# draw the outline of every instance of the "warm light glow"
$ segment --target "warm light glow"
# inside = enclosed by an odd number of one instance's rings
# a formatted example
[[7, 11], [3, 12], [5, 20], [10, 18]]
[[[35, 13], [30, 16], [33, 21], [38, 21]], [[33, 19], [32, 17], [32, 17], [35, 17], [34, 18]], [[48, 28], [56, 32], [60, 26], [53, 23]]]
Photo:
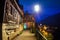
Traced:
[[40, 6], [39, 5], [35, 5], [34, 8], [35, 11], [38, 12], [40, 11]]
[[43, 35], [48, 36], [48, 33], [46, 32], [43, 33], [45, 34]]
[[47, 28], [44, 24], [44, 28], [46, 31]]

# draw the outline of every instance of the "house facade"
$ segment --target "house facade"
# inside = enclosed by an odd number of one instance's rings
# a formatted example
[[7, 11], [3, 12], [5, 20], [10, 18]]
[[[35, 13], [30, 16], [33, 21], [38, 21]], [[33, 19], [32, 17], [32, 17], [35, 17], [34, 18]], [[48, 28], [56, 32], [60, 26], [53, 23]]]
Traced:
[[4, 14], [2, 27], [2, 39], [5, 40], [12, 40], [15, 36], [19, 34], [19, 32], [23, 30], [23, 26], [21, 24], [24, 22], [22, 21], [23, 19], [24, 14], [23, 16], [24, 13], [23, 10], [20, 8], [16, 1], [17, 0], [5, 0], [4, 10]]

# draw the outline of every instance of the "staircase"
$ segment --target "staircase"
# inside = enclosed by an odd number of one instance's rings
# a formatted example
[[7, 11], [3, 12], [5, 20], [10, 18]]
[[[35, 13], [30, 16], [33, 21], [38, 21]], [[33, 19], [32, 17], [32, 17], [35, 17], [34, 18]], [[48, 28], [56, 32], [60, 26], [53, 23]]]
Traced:
[[34, 33], [30, 33], [30, 31], [28, 30], [24, 30], [26, 31], [22, 31], [24, 32], [13, 40], [36, 40], [35, 35]]

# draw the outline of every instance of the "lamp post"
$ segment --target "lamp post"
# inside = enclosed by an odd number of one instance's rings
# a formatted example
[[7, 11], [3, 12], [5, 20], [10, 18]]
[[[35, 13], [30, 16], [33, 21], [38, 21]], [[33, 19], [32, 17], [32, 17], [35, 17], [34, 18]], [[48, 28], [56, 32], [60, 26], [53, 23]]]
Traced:
[[34, 6], [34, 11], [38, 13], [40, 10], [41, 12], [41, 6], [39, 6], [38, 4]]

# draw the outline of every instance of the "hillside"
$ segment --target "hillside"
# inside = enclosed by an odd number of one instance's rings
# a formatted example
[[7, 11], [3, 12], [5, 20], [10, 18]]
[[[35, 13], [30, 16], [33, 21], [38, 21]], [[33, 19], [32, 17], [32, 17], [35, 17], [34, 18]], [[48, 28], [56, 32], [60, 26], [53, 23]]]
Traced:
[[60, 13], [55, 14], [57, 15], [53, 15], [48, 17], [40, 22], [40, 23], [49, 25], [54, 26], [60, 26]]

